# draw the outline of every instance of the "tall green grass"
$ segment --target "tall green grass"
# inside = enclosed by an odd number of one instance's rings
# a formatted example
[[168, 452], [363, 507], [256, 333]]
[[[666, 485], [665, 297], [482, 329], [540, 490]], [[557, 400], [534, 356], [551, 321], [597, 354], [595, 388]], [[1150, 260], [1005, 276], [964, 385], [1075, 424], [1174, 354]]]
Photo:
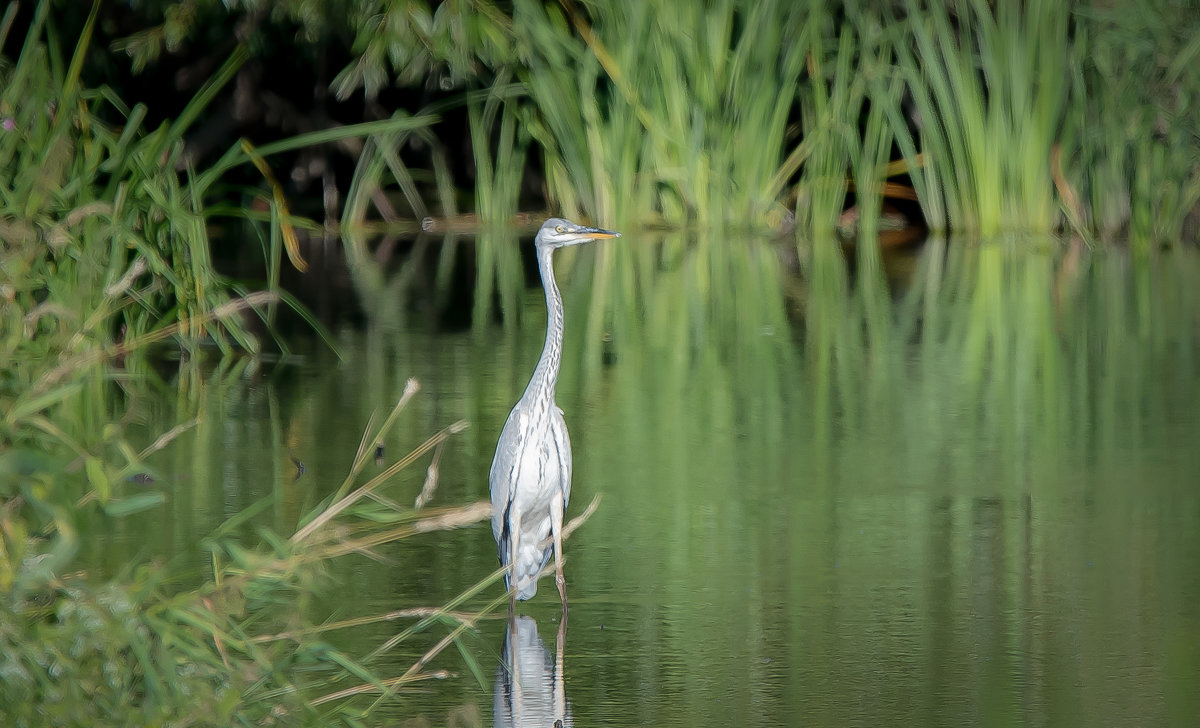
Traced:
[[[69, 59], [63, 59], [54, 45], [45, 42], [50, 2], [39, 2], [19, 57], [4, 73], [0, 107], [5, 118], [0, 135], [0, 164], [13, 173], [0, 180], [0, 236], [7, 242], [3, 262], [6, 285], [5, 331], [45, 334], [70, 330], [69, 347], [77, 353], [106, 349], [110, 356], [150, 340], [170, 340], [196, 356], [199, 344], [210, 341], [226, 353], [235, 347], [256, 353], [261, 345], [244, 315], [266, 317], [266, 308], [279, 297], [296, 303], [277, 287], [261, 308], [229, 304], [248, 290], [217, 274], [210, 256], [209, 201], [213, 185], [235, 157], [241, 163], [262, 158], [240, 144], [214, 168], [197, 173], [185, 160], [183, 139], [191, 124], [246, 59], [239, 46], [175, 120], [151, 129], [145, 127], [146, 106], [128, 107], [107, 88], [87, 89], [79, 80], [98, 14], [96, 2]], [[292, 233], [290, 216], [278, 192], [271, 202], [277, 230]], [[7, 342], [15, 359], [29, 358], [16, 350], [31, 345], [14, 337]], [[291, 235], [286, 246], [290, 258], [302, 266]], [[277, 268], [282, 246], [269, 263]]]
[[[176, 121], [145, 130], [146, 107], [127, 108], [107, 89], [86, 89], [79, 80], [99, 7], [96, 3], [70, 57], [65, 59], [47, 42], [50, 2], [38, 3], [18, 59], [0, 71], [0, 166], [12, 173], [0, 178], [0, 298], [0, 360], [6, 362], [0, 384], [5, 443], [31, 449], [21, 472], [57, 472], [73, 459], [82, 464], [101, 506], [125, 511], [132, 506], [115, 502], [112, 487], [137, 460], [136, 454], [107, 437], [101, 410], [93, 400], [85, 409], [65, 405], [115, 375], [114, 362], [150, 347], [172, 344], [194, 357], [208, 341], [225, 350], [259, 351], [259, 342], [246, 323], [286, 295], [280, 291], [251, 293], [216, 274], [210, 258], [203, 188], [190, 170], [178, 174], [174, 168], [183, 156], [182, 134], [204, 105], [241, 64], [244, 54], [236, 50]], [[91, 412], [76, 428], [62, 419], [62, 412]], [[8, 30], [15, 5], [10, 5], [1, 27]], [[125, 122], [111, 127], [109, 117]], [[94, 448], [113, 447], [107, 454]]]
[[[442, 90], [466, 89], [440, 103], [439, 110], [465, 104], [475, 168], [475, 211], [483, 220], [507, 220], [520, 202], [521, 180], [543, 180], [547, 208], [593, 221], [789, 229], [793, 222], [805, 236], [829, 236], [852, 187], [857, 216], [881, 206], [868, 146], [903, 158], [926, 220], [933, 229], [987, 236], [999, 231], [1075, 230], [1108, 238], [1129, 233], [1146, 240], [1174, 239], [1193, 231], [1200, 187], [1193, 169], [1200, 145], [1189, 121], [1199, 87], [1195, 14], [1189, 5], [1163, 0], [1138, 5], [1102, 2], [908, 0], [880, 5], [849, 0], [809, 2], [725, 0], [681, 6], [661, 0], [633, 4], [607, 0], [579, 4], [518, 0], [512, 3], [419, 3], [328, 12], [310, 3], [285, 2], [274, 17], [294, 20], [311, 30], [331, 25], [356, 36], [355, 58], [333, 84], [341, 99], [360, 88], [372, 98], [390, 79], [409, 87], [434, 79]], [[412, 232], [426, 214], [453, 216], [461, 206], [433, 109], [422, 109], [423, 129], [398, 124], [393, 133], [371, 132], [342, 221], [349, 228], [381, 219], [390, 232]], [[168, 35], [196, 32], [188, 3], [166, 4], [178, 12], [163, 27], [132, 36], [122, 46], [141, 62], [153, 58]], [[415, 165], [404, 146], [417, 139], [433, 152]], [[28, 184], [35, 205], [45, 196]]]
[[660, 220], [673, 224], [760, 224], [777, 209], [784, 179], [778, 175], [794, 137], [788, 127], [811, 33], [804, 12], [794, 4], [777, 2], [749, 3], [727, 0], [706, 6], [651, 2], [632, 4], [603, 2], [588, 9], [594, 26], [583, 15], [536, 2], [517, 2], [514, 7], [514, 30], [523, 67], [519, 75], [530, 97], [522, 119], [542, 151], [549, 196], [566, 214], [605, 220]]
[[903, 84], [891, 71], [894, 58], [892, 34], [884, 32], [878, 14], [848, 9], [849, 20], [836, 29], [832, 19], [833, 7], [826, 3], [812, 3], [809, 8], [813, 39], [807, 61], [807, 75], [798, 92], [802, 117], [803, 141], [791, 154], [779, 175], [793, 174], [799, 169], [799, 181], [794, 190], [797, 231], [817, 240], [833, 237], [847, 204], [847, 193], [852, 187], [863, 241], [873, 240], [882, 208], [882, 189], [888, 173], [893, 137], [887, 112], [900, 106]]
[[[622, 220], [621, 204], [634, 219], [718, 225], [769, 223], [794, 193], [798, 229], [819, 237], [831, 233], [853, 183], [858, 206], [876, 212], [880, 202], [879, 172], [894, 143], [903, 157], [928, 225], [984, 237], [1003, 231], [1053, 231], [1068, 225], [1084, 230], [1113, 227], [1112, 216], [1159, 238], [1181, 235], [1186, 215], [1196, 208], [1198, 188], [1192, 166], [1200, 141], [1183, 120], [1199, 85], [1192, 76], [1195, 22], [1163, 2], [1139, 10], [1045, 2], [986, 4], [978, 0], [914, 0], [884, 11], [857, 3], [749, 4], [731, 1], [681, 9], [652, 2], [630, 7], [589, 6], [591, 18], [532, 3], [513, 9], [529, 103], [520, 108], [543, 155], [550, 199], [570, 214]], [[1056, 155], [1065, 155], [1068, 179], [1055, 169]], [[1076, 194], [1081, 190], [1089, 211], [1081, 217]], [[622, 180], [632, 180], [624, 195], [613, 197]], [[1157, 38], [1167, 45], [1152, 54]]]
[[[993, 7], [976, 0], [918, 2], [911, 0], [904, 5], [905, 16], [892, 15], [889, 22], [896, 31], [897, 68], [912, 99], [918, 131], [914, 136], [899, 107], [892, 105], [891, 125], [905, 156], [928, 223], [934, 228], [990, 236], [1002, 230], [1050, 231], [1058, 226], [1058, 209], [1050, 172], [1050, 151], [1058, 138], [1067, 103], [1067, 70], [1070, 66], [1069, 5], [1055, 2], [1001, 3]], [[923, 151], [924, 166], [917, 160]]]
[[[236, 51], [176, 123], [144, 130], [145, 106], [127, 107], [107, 89], [83, 89], [79, 79], [99, 5], [95, 5], [70, 59], [64, 59], [42, 40], [50, 3], [39, 3], [19, 58], [4, 73], [0, 102], [6, 126], [0, 133], [0, 166], [13, 172], [0, 182], [0, 233], [6, 242], [3, 271], [10, 289], [6, 297], [17, 305], [6, 307], [7, 331], [68, 329], [79, 332], [72, 345], [87, 348], [111, 343], [122, 329], [127, 337], [143, 334], [167, 324], [177, 324], [176, 337], [194, 342], [205, 336], [226, 349], [232, 344], [256, 351], [258, 344], [239, 318], [213, 316], [229, 298], [226, 285], [214, 273], [209, 256], [209, 243], [201, 196], [173, 168], [182, 161], [182, 134], [211, 94], [231, 77], [245, 56]], [[104, 119], [116, 117], [124, 123], [113, 128]], [[25, 315], [23, 325], [12, 318], [21, 310]]]
[[[1192, 167], [1199, 144], [1186, 121], [1200, 81], [1193, 77], [1196, 20], [1187, 7], [1163, 0], [1129, 8], [1102, 2], [911, 0], [881, 5], [844, 0], [799, 3], [726, 0], [681, 6], [661, 0], [633, 4], [606, 0], [578, 4], [518, 0], [513, 3], [415, 4], [376, 12], [359, 8], [326, 20], [348, 24], [358, 38], [357, 57], [334, 82], [339, 98], [361, 89], [372, 98], [392, 75], [403, 86], [428, 78], [464, 91], [416, 114], [426, 125], [373, 136], [363, 152], [342, 223], [366, 233], [378, 218], [389, 233], [411, 233], [426, 214], [454, 217], [460, 205], [436, 125], [440, 111], [465, 104], [475, 171], [475, 212], [481, 221], [508, 221], [522, 200], [522, 181], [543, 181], [546, 208], [595, 222], [791, 229], [816, 238], [831, 235], [853, 189], [856, 215], [871, 229], [879, 222], [883, 161], [908, 174], [930, 228], [986, 237], [1001, 231], [1074, 230], [1166, 239], [1186, 233], [1200, 193]], [[326, 14], [294, 2], [281, 11], [315, 28]], [[404, 147], [416, 139], [433, 151], [426, 169], [415, 167]]]

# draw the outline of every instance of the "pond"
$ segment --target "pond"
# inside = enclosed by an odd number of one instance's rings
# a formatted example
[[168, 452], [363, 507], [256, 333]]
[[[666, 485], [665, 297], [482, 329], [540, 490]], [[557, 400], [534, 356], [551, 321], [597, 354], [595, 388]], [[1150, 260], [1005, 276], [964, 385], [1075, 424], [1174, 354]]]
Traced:
[[[566, 543], [570, 614], [564, 630], [552, 579], [510, 624], [503, 614], [487, 621], [435, 665], [454, 676], [423, 684], [389, 714], [393, 725], [757, 726], [834, 725], [1193, 725], [1200, 701], [1200, 261], [1192, 252], [1164, 252], [1140, 259], [1123, 250], [1090, 251], [1077, 242], [1013, 239], [987, 243], [934, 241], [887, 261], [868, 251], [700, 236], [635, 234], [576, 251], [559, 262], [568, 329], [559, 395], [576, 453], [571, 517], [601, 495], [598, 510]], [[237, 364], [128, 405], [149, 439], [182, 422], [198, 421], [153, 461], [167, 500], [157, 516], [125, 525], [99, 557], [114, 571], [133, 549], [165, 551], [185, 574], [207, 568], [197, 542], [225, 519], [267, 496], [262, 522], [282, 532], [345, 477], [369, 420], [386, 415], [411, 376], [422, 386], [383, 445], [388, 464], [452, 421], [471, 423], [442, 450], [435, 506], [484, 500], [495, 441], [540, 352], [545, 318], [535, 276], [520, 281], [477, 300], [473, 325], [446, 329], [435, 314], [385, 311], [370, 324], [335, 331], [341, 359], [314, 342], [291, 362], [261, 367]], [[328, 604], [340, 618], [449, 601], [498, 567], [488, 523], [416, 538], [340, 563]], [[410, 503], [425, 480], [424, 460], [389, 483], [387, 496]], [[367, 653], [400, 628], [384, 625], [357, 647]], [[422, 649], [389, 657], [401, 672]], [[494, 242], [513, 261], [516, 240]]]

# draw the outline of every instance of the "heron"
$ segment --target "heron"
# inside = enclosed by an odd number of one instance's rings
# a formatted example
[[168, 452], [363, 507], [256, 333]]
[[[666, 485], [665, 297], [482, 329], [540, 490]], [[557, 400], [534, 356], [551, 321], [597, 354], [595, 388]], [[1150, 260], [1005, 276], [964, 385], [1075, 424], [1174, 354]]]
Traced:
[[555, 565], [555, 579], [565, 615], [567, 602], [562, 563], [562, 530], [564, 513], [570, 498], [572, 461], [569, 437], [562, 410], [556, 406], [555, 393], [561, 360], [564, 323], [562, 299], [553, 273], [552, 254], [557, 249], [602, 239], [621, 237], [617, 232], [580, 225], [561, 218], [549, 218], [535, 236], [535, 249], [547, 307], [547, 331], [542, 353], [526, 389], [509, 414], [498, 441], [489, 476], [493, 532], [502, 566], [506, 566], [505, 584], [510, 593], [510, 610], [516, 600], [528, 600], [536, 594], [538, 578], [553, 554]]

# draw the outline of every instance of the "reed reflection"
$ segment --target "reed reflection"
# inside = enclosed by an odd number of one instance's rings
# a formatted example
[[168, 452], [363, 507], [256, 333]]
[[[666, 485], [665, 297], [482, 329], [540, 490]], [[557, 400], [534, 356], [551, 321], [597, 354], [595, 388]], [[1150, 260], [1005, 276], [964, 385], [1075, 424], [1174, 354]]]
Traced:
[[570, 728], [573, 724], [565, 696], [563, 665], [566, 625], [565, 617], [559, 624], [556, 637], [556, 648], [553, 657], [539, 636], [536, 620], [520, 614], [511, 618], [507, 628], [494, 686], [494, 725], [498, 728]]

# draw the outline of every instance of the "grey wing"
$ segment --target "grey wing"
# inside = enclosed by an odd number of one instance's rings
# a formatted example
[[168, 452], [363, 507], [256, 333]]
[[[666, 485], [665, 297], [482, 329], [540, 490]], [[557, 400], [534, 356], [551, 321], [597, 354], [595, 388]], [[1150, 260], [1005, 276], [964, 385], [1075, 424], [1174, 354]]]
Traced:
[[[525, 441], [532, 435], [529, 431], [529, 417], [519, 403], [510, 414], [502, 431], [489, 475], [491, 504], [493, 509], [492, 526], [501, 564], [508, 565], [510, 554], [510, 511], [517, 496], [516, 489], [517, 478], [522, 477], [522, 460], [527, 468], [534, 462], [541, 463], [538, 467], [544, 477], [552, 472], [551, 481], [557, 480], [557, 487], [562, 494], [564, 512], [569, 501], [572, 464], [569, 436], [561, 410], [555, 406], [550, 412], [549, 437], [538, 440], [536, 432], [532, 441]], [[547, 497], [527, 493], [525, 498]], [[545, 553], [547, 557], [552, 552], [548, 548]], [[527, 451], [531, 446], [537, 449]], [[522, 508], [526, 508], [531, 504], [527, 503]]]
[[507, 513], [514, 494], [514, 474], [524, 434], [519, 423], [524, 416], [519, 410], [519, 405], [511, 411], [500, 436], [489, 475], [490, 497], [493, 511], [492, 518], [492, 526], [500, 557], [501, 563], [507, 565], [508, 553]]
[[569, 434], [563, 416], [561, 409], [555, 406], [551, 416], [551, 429], [559, 459], [561, 476], [560, 488], [563, 495], [563, 508], [565, 513], [570, 497], [572, 469], [572, 458]]

